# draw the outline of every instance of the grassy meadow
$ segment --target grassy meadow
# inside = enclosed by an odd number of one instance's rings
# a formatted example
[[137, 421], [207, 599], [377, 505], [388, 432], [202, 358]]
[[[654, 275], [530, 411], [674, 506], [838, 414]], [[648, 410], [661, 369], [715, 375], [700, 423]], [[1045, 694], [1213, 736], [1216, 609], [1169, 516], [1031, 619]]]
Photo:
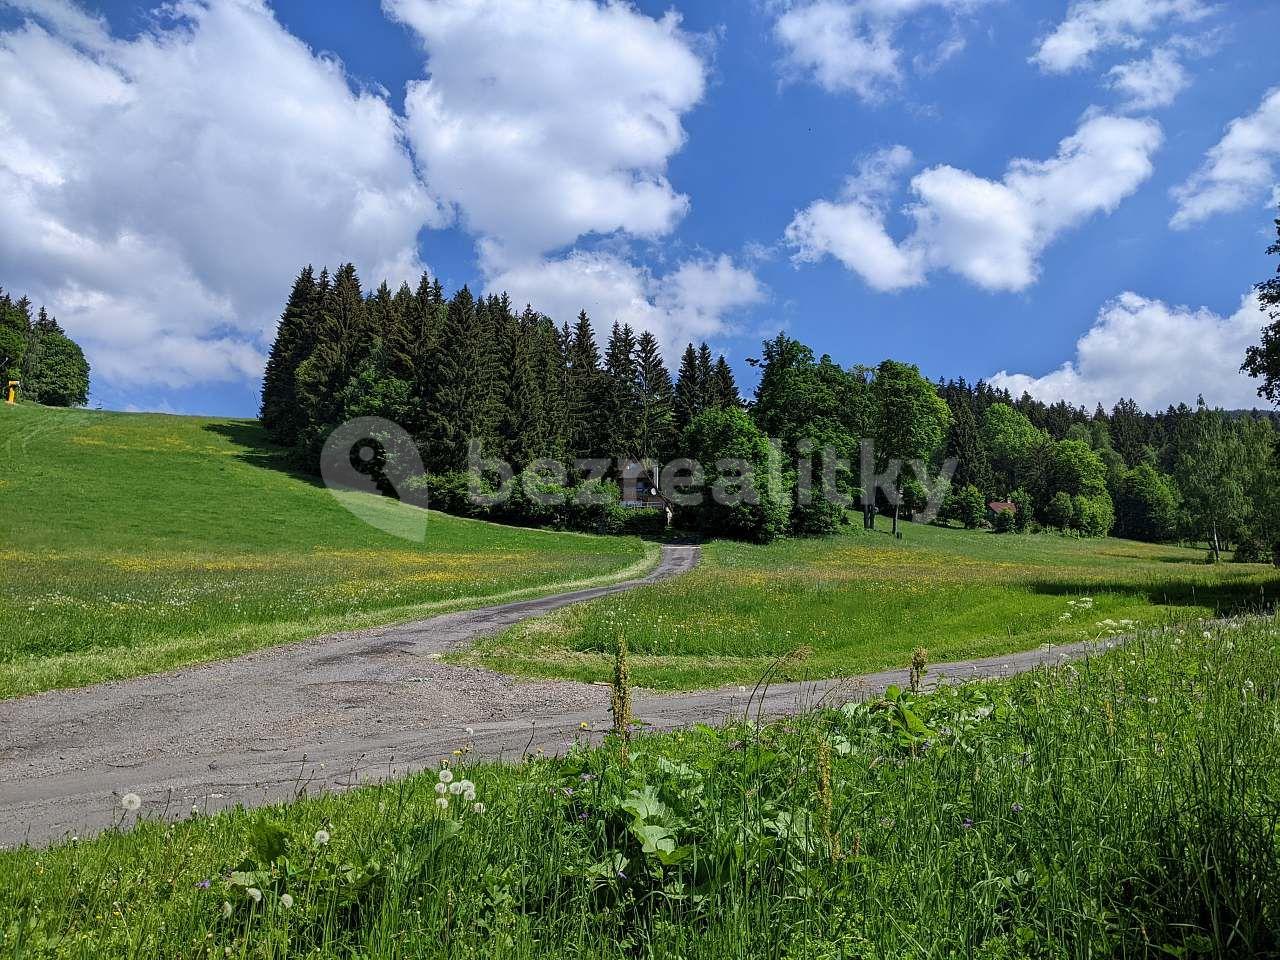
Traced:
[[[360, 520], [316, 483], [283, 470], [255, 421], [59, 410], [23, 405], [0, 410], [0, 698], [152, 672], [329, 632], [401, 620], [518, 595], [559, 590], [568, 583], [618, 578], [655, 560], [656, 549], [632, 538], [602, 538], [509, 528], [430, 513], [419, 542], [405, 541]], [[349, 494], [386, 524], [419, 523], [424, 513], [388, 499]]]
[[268, 809], [193, 816], [176, 825], [147, 820], [149, 810], [119, 813], [122, 831], [49, 849], [0, 852], [0, 955], [27, 958], [171, 957], [200, 958], [634, 958], [813, 960], [928, 958], [1266, 957], [1280, 953], [1280, 632], [1268, 618], [1204, 631], [1198, 626], [1156, 629], [1116, 651], [1005, 681], [973, 683], [919, 696], [906, 692], [764, 725], [743, 722], [667, 735], [581, 744], [566, 757], [487, 766], [459, 757], [447, 772]]
[[1204, 564], [1204, 550], [1117, 540], [1089, 540], [1050, 535], [1007, 535], [905, 524], [903, 540], [858, 528], [829, 540], [786, 540], [765, 546], [715, 541], [704, 548], [702, 567], [685, 577], [573, 608], [513, 628], [454, 659], [530, 676], [561, 676], [593, 681], [609, 680], [618, 634], [627, 636], [634, 682], [652, 688], [697, 688], [754, 683], [774, 666], [776, 680], [854, 675], [907, 663], [914, 647], [925, 646], [934, 661], [988, 656], [1124, 632], [1133, 625], [1181, 622], [1239, 610], [1257, 610], [1280, 596], [1280, 574], [1271, 565]]

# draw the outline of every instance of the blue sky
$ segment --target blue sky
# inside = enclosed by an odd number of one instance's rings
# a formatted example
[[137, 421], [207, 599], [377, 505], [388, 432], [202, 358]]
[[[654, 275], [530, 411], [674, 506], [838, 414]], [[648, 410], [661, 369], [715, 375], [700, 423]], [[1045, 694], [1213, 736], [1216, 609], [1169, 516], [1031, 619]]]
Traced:
[[1274, 3], [1195, 0], [749, 0], [603, 5], [591, 0], [394, 0], [323, 6], [301, 0], [188, 2], [177, 17], [153, 14], [150, 3], [0, 2], [0, 129], [14, 130], [19, 148], [0, 158], [0, 186], [23, 201], [0, 215], [0, 284], [47, 302], [95, 362], [94, 401], [107, 407], [253, 415], [258, 365], [296, 267], [353, 258], [367, 281], [407, 279], [424, 264], [449, 287], [507, 288], [561, 319], [585, 305], [601, 328], [617, 317], [655, 328], [673, 348], [690, 336], [722, 348], [745, 380], [762, 337], [781, 328], [844, 363], [909, 359], [930, 376], [992, 377], [1018, 390], [1090, 404], [1131, 395], [1150, 407], [1203, 395], [1226, 406], [1251, 405], [1252, 388], [1235, 370], [1264, 318], [1244, 296], [1275, 267], [1267, 258], [1280, 167], [1280, 72], [1273, 49]]

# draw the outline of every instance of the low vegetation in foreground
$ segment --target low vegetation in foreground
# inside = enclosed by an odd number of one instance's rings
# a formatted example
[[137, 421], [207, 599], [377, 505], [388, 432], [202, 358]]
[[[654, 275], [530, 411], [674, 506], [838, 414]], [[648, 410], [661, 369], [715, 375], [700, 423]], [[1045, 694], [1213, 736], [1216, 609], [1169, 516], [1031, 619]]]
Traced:
[[1049, 643], [1064, 644], [1132, 630], [1134, 624], [1161, 624], [1261, 608], [1280, 595], [1280, 574], [1269, 565], [1203, 563], [1204, 551], [1118, 540], [1077, 539], [1048, 534], [1017, 537], [908, 524], [904, 539], [858, 531], [823, 540], [790, 540], [763, 546], [719, 541], [704, 547], [702, 567], [685, 577], [562, 611], [485, 640], [458, 660], [531, 676], [562, 676], [593, 681], [609, 680], [617, 634], [626, 634], [634, 682], [653, 688], [699, 688], [727, 684], [753, 684], [769, 671], [780, 680], [855, 675], [906, 663], [915, 647], [924, 645], [937, 661], [996, 655]]
[[171, 825], [119, 815], [128, 832], [0, 855], [0, 948], [17, 957], [658, 958], [1000, 958], [1276, 956], [1280, 948], [1280, 631], [1270, 618], [1204, 631], [1200, 625], [1157, 629], [1112, 652], [1004, 681], [971, 683], [920, 696], [902, 691], [765, 725], [740, 719], [721, 728], [582, 744], [563, 759], [532, 758], [518, 765], [470, 764], [463, 755], [441, 771], [374, 788], [250, 812], [239, 810]]
[[418, 542], [401, 539], [355, 516], [316, 483], [279, 470], [258, 424], [248, 421], [59, 410], [21, 405], [0, 408], [0, 565], [0, 698], [133, 675], [237, 654], [266, 645], [491, 602], [521, 592], [554, 592], [567, 583], [617, 577], [651, 560], [656, 551], [633, 538], [600, 538], [501, 527], [422, 511], [389, 499], [352, 493], [364, 517], [418, 531]]

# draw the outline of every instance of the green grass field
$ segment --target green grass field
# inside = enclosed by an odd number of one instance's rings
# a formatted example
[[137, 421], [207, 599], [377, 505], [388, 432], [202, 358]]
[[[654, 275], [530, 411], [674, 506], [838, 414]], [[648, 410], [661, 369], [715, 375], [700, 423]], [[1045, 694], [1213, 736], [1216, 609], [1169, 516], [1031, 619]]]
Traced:
[[1001, 682], [971, 684], [923, 697], [902, 694], [757, 727], [753, 721], [635, 740], [625, 760], [617, 742], [582, 746], [565, 758], [502, 765], [455, 763], [453, 784], [471, 780], [476, 794], [438, 792], [435, 774], [271, 809], [193, 817], [174, 826], [148, 820], [153, 810], [118, 813], [126, 832], [41, 850], [0, 853], [0, 955], [27, 958], [175, 957], [538, 960], [956, 958], [1058, 960], [1110, 957], [1274, 957], [1280, 949], [1280, 636], [1273, 619], [1203, 632], [1199, 626], [1156, 632], [1102, 657]]
[[703, 566], [687, 577], [573, 608], [517, 626], [456, 658], [507, 672], [607, 681], [619, 635], [627, 637], [633, 681], [653, 688], [693, 688], [754, 683], [777, 663], [777, 680], [846, 676], [907, 664], [915, 647], [925, 647], [934, 661], [993, 655], [1126, 631], [1129, 621], [1145, 624], [1184, 621], [1226, 611], [1258, 609], [1280, 596], [1280, 576], [1272, 566], [1203, 563], [1204, 551], [1115, 540], [1084, 540], [1051, 535], [1007, 535], [906, 524], [903, 540], [859, 529], [829, 540], [785, 541], [763, 547], [718, 541], [705, 547]]
[[[404, 541], [363, 522], [340, 505], [323, 487], [281, 469], [256, 422], [63, 410], [21, 405], [0, 411], [0, 697], [118, 678], [229, 656], [322, 633], [402, 620], [527, 592], [553, 592], [570, 583], [616, 578], [654, 561], [657, 549], [631, 538], [602, 538], [501, 527], [430, 513], [423, 542]], [[417, 520], [422, 512], [390, 500], [351, 494], [386, 521]]]

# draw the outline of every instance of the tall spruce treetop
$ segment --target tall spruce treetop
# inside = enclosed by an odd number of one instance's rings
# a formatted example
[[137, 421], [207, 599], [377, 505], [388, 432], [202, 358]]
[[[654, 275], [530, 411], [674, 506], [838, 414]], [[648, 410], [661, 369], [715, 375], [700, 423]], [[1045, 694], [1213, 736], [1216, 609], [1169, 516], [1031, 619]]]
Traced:
[[709, 389], [711, 405], [722, 408], [736, 408], [742, 406], [742, 401], [733, 372], [724, 356], [720, 354], [713, 369]]
[[690, 342], [686, 347], [681, 359], [674, 391], [674, 409], [677, 428], [681, 433], [706, 407], [706, 383], [702, 378], [697, 350]]
[[646, 460], [666, 461], [673, 451], [676, 433], [673, 388], [670, 375], [665, 366], [658, 341], [650, 331], [643, 331], [636, 342], [636, 362], [639, 405], [637, 410], [635, 432], [637, 457]]
[[605, 385], [604, 425], [605, 432], [603, 453], [616, 459], [630, 459], [637, 456], [635, 429], [637, 411], [639, 404], [638, 374], [635, 355], [636, 341], [632, 327], [615, 322], [612, 327], [604, 361]]
[[603, 456], [606, 428], [602, 413], [605, 390], [599, 352], [590, 318], [583, 310], [569, 334], [566, 352], [567, 376], [566, 388], [567, 412], [571, 453], [576, 457]]
[[312, 267], [308, 264], [296, 278], [280, 320], [265, 370], [261, 397], [260, 418], [265, 428], [276, 442], [288, 446], [296, 443], [304, 424], [298, 406], [295, 381], [297, 368], [314, 348], [319, 304], [319, 290]]
[[481, 312], [468, 287], [463, 286], [449, 302], [441, 338], [441, 348], [428, 406], [427, 446], [424, 455], [428, 468], [440, 472], [459, 470], [466, 466], [470, 441], [476, 440], [487, 446], [492, 443], [496, 428], [493, 398], [497, 386], [492, 326], [488, 308]]

